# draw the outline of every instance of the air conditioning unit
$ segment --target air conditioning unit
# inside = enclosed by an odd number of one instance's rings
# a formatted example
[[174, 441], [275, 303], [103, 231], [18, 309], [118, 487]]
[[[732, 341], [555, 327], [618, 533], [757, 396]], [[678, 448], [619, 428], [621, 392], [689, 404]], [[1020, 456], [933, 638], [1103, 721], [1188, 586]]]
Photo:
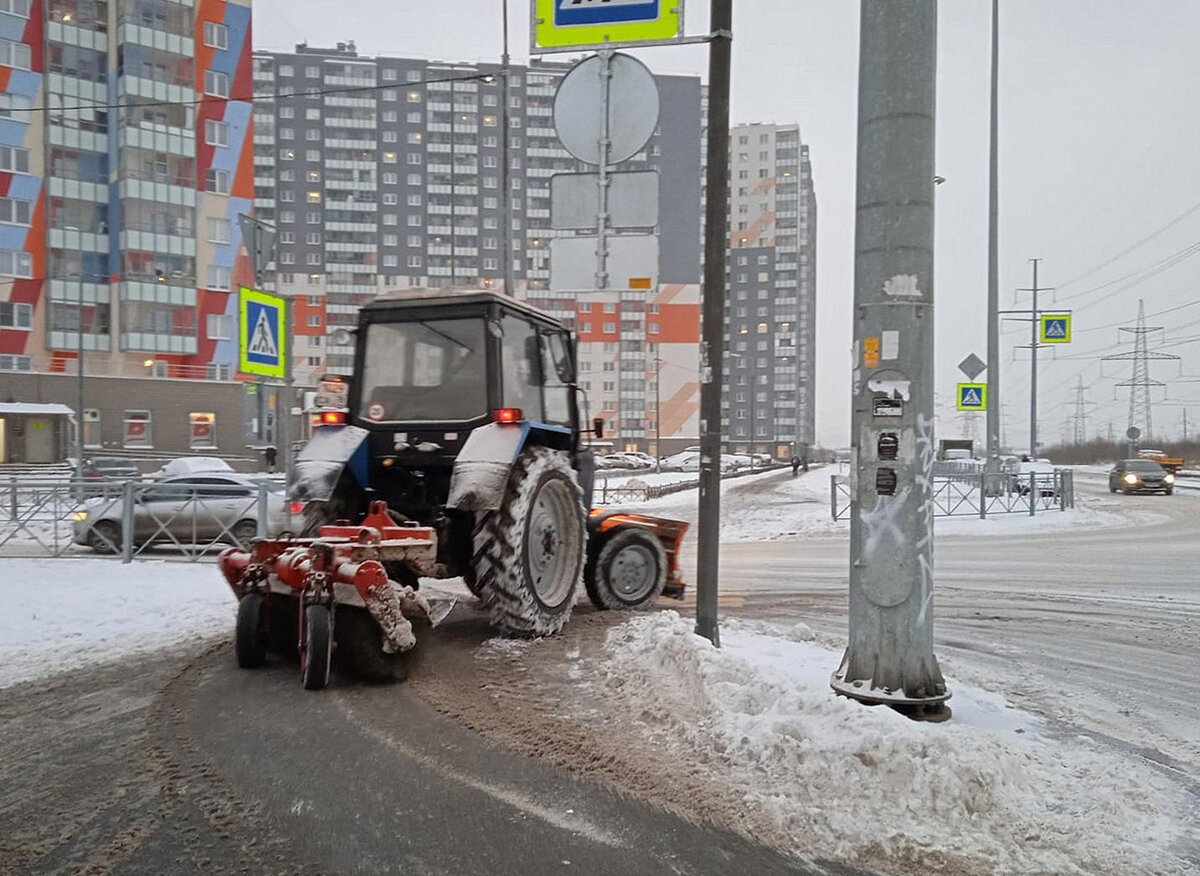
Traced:
[[101, 418], [100, 409], [84, 409], [83, 416], [84, 422], [100, 422]]
[[169, 362], [162, 360], [156, 360], [151, 367], [151, 376], [158, 378], [167, 378], [169, 375]]

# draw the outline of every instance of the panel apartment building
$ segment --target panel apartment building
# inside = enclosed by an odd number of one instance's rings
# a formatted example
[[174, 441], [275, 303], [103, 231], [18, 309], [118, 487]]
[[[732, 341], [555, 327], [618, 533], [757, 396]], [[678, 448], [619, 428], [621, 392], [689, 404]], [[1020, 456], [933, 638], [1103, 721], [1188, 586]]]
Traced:
[[[517, 294], [579, 328], [581, 381], [591, 400], [591, 411], [618, 428], [622, 445], [643, 446], [655, 430], [654, 389], [664, 401], [663, 433], [694, 443], [699, 305], [701, 89], [698, 77], [658, 76], [662, 109], [659, 127], [645, 149], [620, 169], [658, 169], [661, 205], [658, 286], [648, 292], [550, 293], [550, 239], [567, 233], [550, 229], [550, 178], [556, 173], [589, 171], [560, 145], [551, 118], [555, 89], [571, 65], [540, 62], [511, 68], [507, 109], [510, 215], [505, 217], [502, 88], [498, 64], [450, 63], [413, 58], [361, 57], [350, 42], [323, 49], [300, 44], [293, 53], [255, 52], [254, 182], [256, 215], [279, 229], [275, 284], [294, 301], [295, 372], [300, 383], [313, 383], [322, 372], [349, 372], [353, 348], [335, 345], [337, 328], [354, 324], [358, 307], [381, 292], [414, 287], [467, 286], [504, 289], [506, 257], [511, 259]], [[504, 250], [507, 217], [512, 251]]]
[[134, 377], [161, 376], [230, 379], [235, 366], [236, 281], [247, 279], [236, 217], [252, 208], [250, 3], [231, 0], [0, 0], [0, 371], [74, 372], [82, 352], [85, 373]]
[[816, 208], [808, 146], [801, 142], [798, 125], [754, 124], [734, 126], [730, 140], [730, 247], [728, 263], [726, 386], [723, 402], [723, 420], [730, 444], [738, 452], [770, 453], [780, 458], [803, 455], [814, 442]]

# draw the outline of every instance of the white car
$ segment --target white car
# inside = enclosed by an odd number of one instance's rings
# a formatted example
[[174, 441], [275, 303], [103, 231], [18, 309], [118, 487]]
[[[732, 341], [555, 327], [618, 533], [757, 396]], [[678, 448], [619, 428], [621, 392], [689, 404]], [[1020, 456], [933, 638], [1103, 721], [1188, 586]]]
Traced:
[[663, 471], [699, 472], [700, 453], [691, 451], [685, 451], [662, 458], [660, 466]]

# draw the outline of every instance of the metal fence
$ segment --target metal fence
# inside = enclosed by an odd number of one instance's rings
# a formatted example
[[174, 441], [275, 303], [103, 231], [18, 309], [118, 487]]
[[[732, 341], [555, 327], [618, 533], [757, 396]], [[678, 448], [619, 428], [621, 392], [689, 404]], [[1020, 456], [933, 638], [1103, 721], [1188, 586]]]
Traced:
[[[1073, 471], [1066, 469], [1056, 469], [1052, 472], [1019, 475], [1008, 473], [991, 474], [980, 471], [963, 470], [934, 475], [932, 495], [935, 517], [974, 516], [985, 518], [990, 514], [1024, 513], [1033, 516], [1040, 512], [1063, 511], [1075, 506]], [[849, 480], [843, 475], [831, 475], [830, 509], [834, 520], [849, 518], [851, 499]]]
[[189, 483], [136, 480], [121, 483], [11, 479], [0, 487], [0, 557], [52, 557], [94, 554], [120, 557], [125, 562], [153, 553], [158, 557], [175, 557], [194, 561], [232, 544], [247, 544], [251, 538], [278, 533], [290, 525], [290, 513], [281, 486], [274, 487], [266, 482], [235, 484], [218, 482], [226, 479], [198, 476]]
[[[596, 504], [605, 505], [618, 505], [642, 502], [679, 492], [698, 488], [699, 478], [697, 474], [694, 479], [663, 485], [649, 485], [642, 483], [630, 483], [622, 481], [610, 486], [605, 478], [598, 478], [595, 484], [593, 499]], [[722, 479], [734, 478], [787, 468], [786, 464], [774, 464], [740, 469], [722, 473]]]

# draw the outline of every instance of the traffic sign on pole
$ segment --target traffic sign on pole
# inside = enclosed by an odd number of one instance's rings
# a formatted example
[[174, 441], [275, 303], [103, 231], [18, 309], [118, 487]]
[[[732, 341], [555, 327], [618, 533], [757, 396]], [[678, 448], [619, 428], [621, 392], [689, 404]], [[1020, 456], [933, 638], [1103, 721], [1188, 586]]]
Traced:
[[958, 383], [956, 397], [956, 409], [962, 411], [987, 411], [987, 383]]
[[244, 286], [239, 290], [239, 368], [242, 372], [281, 379], [286, 377], [286, 299]]
[[986, 370], [987, 366], [976, 354], [972, 353], [958, 365], [959, 370], [966, 375], [969, 380], [974, 381], [982, 372]]
[[1053, 343], [1069, 343], [1071, 338], [1071, 314], [1040, 314], [1040, 342], [1044, 344]]
[[531, 4], [531, 53], [537, 54], [539, 50], [552, 50], [612, 46], [629, 43], [642, 44], [671, 41], [679, 37], [682, 31], [684, 0], [536, 0]]

